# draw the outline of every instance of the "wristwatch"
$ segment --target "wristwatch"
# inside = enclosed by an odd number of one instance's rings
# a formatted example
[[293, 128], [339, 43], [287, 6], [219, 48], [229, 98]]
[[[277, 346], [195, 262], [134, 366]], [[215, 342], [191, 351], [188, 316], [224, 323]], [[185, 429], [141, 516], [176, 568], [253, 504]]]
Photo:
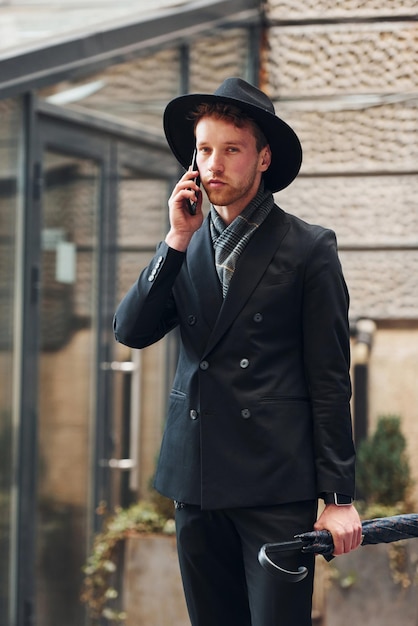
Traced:
[[328, 493], [323, 493], [322, 496], [325, 504], [334, 504], [338, 506], [350, 506], [353, 502], [353, 497], [342, 494], [333, 492]]

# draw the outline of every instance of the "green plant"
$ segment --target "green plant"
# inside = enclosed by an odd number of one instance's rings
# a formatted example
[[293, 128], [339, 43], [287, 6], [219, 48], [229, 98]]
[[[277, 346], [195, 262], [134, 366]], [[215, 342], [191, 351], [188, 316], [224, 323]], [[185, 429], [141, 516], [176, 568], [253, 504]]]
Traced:
[[120, 622], [126, 620], [126, 614], [122, 611], [115, 607], [118, 597], [118, 592], [114, 584], [115, 574], [117, 570], [121, 547], [126, 538], [132, 535], [148, 533], [160, 533], [171, 534], [175, 532], [174, 520], [168, 518], [158, 510], [154, 503], [141, 501], [125, 509], [119, 508], [113, 514], [105, 519], [102, 531], [95, 536], [92, 551], [84, 568], [84, 579], [81, 599], [87, 606], [91, 618], [98, 621], [104, 618], [110, 621]]
[[357, 482], [359, 493], [369, 508], [373, 506], [394, 507], [399, 507], [399, 503], [407, 504], [413, 482], [406, 450], [406, 442], [401, 430], [400, 417], [395, 415], [384, 415], [379, 417], [376, 429], [372, 436], [360, 444], [357, 455]]

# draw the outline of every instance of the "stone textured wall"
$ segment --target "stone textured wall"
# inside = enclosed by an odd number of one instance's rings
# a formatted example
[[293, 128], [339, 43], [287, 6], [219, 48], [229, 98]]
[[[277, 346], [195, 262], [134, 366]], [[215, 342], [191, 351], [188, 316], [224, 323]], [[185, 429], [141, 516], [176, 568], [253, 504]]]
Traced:
[[[344, 272], [351, 296], [350, 319], [371, 318], [377, 322], [369, 366], [369, 427], [372, 432], [379, 416], [388, 413], [400, 415], [414, 478], [418, 479], [418, 461], [415, 453], [418, 431], [418, 154], [418, 91], [416, 78], [418, 67], [418, 23], [411, 19], [417, 8], [416, 0], [386, 2], [351, 0], [268, 0], [266, 8], [266, 45], [262, 52], [264, 87], [275, 102], [277, 112], [297, 131], [303, 145], [304, 157], [300, 175], [291, 186], [276, 195], [276, 200], [283, 209], [311, 222], [335, 229]], [[418, 499], [417, 481], [414, 496]]]
[[377, 18], [385, 15], [393, 17], [398, 16], [410, 15], [417, 11], [416, 0], [387, 0], [383, 3], [379, 0], [367, 0], [367, 2], [359, 0], [268, 0], [266, 9], [268, 17], [272, 19], [290, 20], [295, 19], [305, 20], [310, 19], [338, 19], [374, 17]]
[[343, 266], [351, 295], [351, 316], [383, 320], [418, 320], [418, 92], [416, 82], [418, 66], [418, 24], [409, 20], [416, 8], [415, 2], [380, 3], [344, 2], [317, 2], [299, 3], [270, 0], [267, 4], [267, 44], [263, 54], [265, 87], [276, 104], [277, 112], [295, 128], [302, 141], [304, 158], [300, 176], [290, 188], [277, 195], [277, 200], [283, 208], [307, 220], [333, 228], [337, 234]]

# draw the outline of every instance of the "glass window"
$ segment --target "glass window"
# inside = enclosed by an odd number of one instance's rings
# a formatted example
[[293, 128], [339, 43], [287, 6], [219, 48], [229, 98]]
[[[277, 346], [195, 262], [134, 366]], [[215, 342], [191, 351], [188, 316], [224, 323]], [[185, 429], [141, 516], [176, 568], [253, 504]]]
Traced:
[[138, 124], [148, 131], [162, 134], [162, 116], [166, 103], [178, 94], [180, 79], [180, 52], [178, 47], [161, 50], [132, 59], [119, 64], [111, 65], [103, 71], [80, 78], [76, 78], [69, 82], [60, 83], [40, 90], [39, 96], [57, 104], [63, 104], [67, 107], [82, 107], [92, 113], [102, 113], [117, 118], [124, 123], [131, 122]]

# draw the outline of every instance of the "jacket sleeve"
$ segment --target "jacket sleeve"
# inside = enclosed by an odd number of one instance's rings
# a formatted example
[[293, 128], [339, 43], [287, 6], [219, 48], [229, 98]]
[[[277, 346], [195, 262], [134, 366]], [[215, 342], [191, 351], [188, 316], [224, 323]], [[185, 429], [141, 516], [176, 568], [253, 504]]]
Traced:
[[177, 312], [172, 292], [173, 287], [186, 255], [169, 247], [166, 243], [162, 242], [150, 264], [145, 268], [120, 303], [114, 316], [113, 325], [116, 340], [121, 343], [133, 348], [143, 348], [154, 343], [160, 339], [178, 324]]
[[314, 440], [318, 494], [325, 492], [339, 492], [354, 497], [355, 469], [355, 454], [352, 433], [352, 425], [350, 407], [351, 390], [350, 373], [350, 341], [348, 315], [349, 297], [338, 256], [335, 234], [329, 230], [321, 230], [312, 245], [306, 267], [303, 315], [304, 353], [305, 371], [310, 393], [313, 415]]

